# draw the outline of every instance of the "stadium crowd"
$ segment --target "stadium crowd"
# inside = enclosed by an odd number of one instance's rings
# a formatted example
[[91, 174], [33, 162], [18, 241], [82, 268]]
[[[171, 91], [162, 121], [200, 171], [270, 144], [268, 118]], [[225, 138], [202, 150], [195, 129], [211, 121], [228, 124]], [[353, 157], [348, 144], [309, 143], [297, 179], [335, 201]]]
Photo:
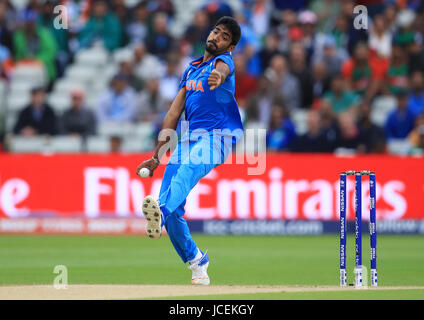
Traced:
[[[2, 81], [7, 83], [13, 75], [14, 66], [21, 61], [37, 60], [45, 66], [48, 76], [47, 86], [32, 87], [30, 104], [22, 108], [13, 127], [13, 134], [27, 136], [43, 134], [54, 135], [96, 135], [96, 127], [103, 122], [150, 122], [155, 124], [157, 133], [162, 119], [176, 93], [181, 76], [188, 61], [202, 55], [206, 38], [215, 21], [222, 15], [234, 16], [241, 24], [242, 38], [233, 54], [236, 70], [236, 96], [244, 124], [255, 123], [267, 129], [266, 141], [268, 150], [284, 152], [332, 152], [343, 150], [359, 153], [387, 153], [390, 141], [405, 141], [410, 146], [405, 153], [411, 154], [424, 152], [424, 4], [417, 0], [272, 0], [200, 1], [190, 22], [179, 36], [173, 34], [172, 27], [176, 20], [175, 3], [170, 0], [145, 0], [128, 2], [124, 0], [29, 0], [23, 9], [15, 9], [11, 0], [0, 0], [0, 68]], [[99, 95], [95, 109], [85, 107], [85, 90], [76, 86], [71, 93], [71, 106], [59, 115], [46, 99], [55, 82], [63, 76], [79, 51], [100, 44], [111, 53], [124, 47], [132, 49], [131, 59], [122, 59], [107, 89]], [[390, 98], [394, 106], [380, 124], [371, 117], [378, 100], [383, 97]], [[367, 29], [354, 28], [355, 5], [365, 5], [368, 12]], [[56, 4], [67, 7], [69, 29], [60, 29], [54, 26], [58, 15], [53, 11]], [[304, 132], [297, 130], [293, 115], [298, 110], [305, 111], [306, 126]], [[0, 115], [4, 120], [7, 109], [3, 103]], [[3, 137], [8, 133], [2, 125]]]

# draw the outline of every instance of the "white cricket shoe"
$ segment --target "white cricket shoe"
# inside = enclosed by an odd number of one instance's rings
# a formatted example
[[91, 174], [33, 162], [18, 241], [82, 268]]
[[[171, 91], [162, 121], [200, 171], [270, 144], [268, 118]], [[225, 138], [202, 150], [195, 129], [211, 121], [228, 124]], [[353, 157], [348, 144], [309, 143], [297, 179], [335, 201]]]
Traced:
[[207, 250], [199, 260], [189, 264], [188, 268], [192, 270], [192, 280], [191, 280], [193, 285], [209, 285], [210, 283], [210, 279], [207, 273], [207, 269], [209, 264], [209, 259], [206, 253], [207, 252]]
[[149, 195], [144, 198], [143, 203], [142, 211], [147, 220], [146, 230], [146, 234], [152, 239], [157, 239], [161, 237], [161, 212], [157, 201], [153, 197]]

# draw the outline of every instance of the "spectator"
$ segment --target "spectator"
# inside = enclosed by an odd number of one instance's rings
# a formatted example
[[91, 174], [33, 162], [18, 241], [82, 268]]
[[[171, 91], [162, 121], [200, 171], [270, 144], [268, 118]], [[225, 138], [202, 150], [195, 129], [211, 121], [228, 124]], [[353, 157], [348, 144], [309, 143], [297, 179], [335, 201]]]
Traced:
[[394, 111], [390, 113], [387, 119], [385, 126], [385, 130], [387, 139], [405, 139], [413, 129], [415, 121], [415, 117], [411, 110], [408, 109], [408, 97], [407, 92], [403, 90], [404, 91], [398, 91], [396, 95], [397, 101], [397, 107]]
[[17, 13], [15, 7], [10, 0], [4, 0], [0, 1], [0, 2], [2, 6], [3, 6], [2, 11], [3, 18], [1, 20], [4, 25], [11, 31], [15, 29], [17, 22]]
[[157, 57], [147, 52], [147, 48], [143, 43], [139, 43], [134, 46], [134, 72], [136, 76], [145, 82], [147, 79], [153, 77], [151, 76], [160, 77], [163, 73], [163, 66]]
[[115, 153], [121, 153], [122, 151], [122, 137], [117, 135], [112, 135], [114, 136], [110, 136], [109, 141], [110, 149], [110, 153], [114, 154]]
[[129, 39], [128, 35], [126, 31], [128, 27], [130, 20], [130, 13], [125, 2], [125, 0], [112, 0], [111, 3], [111, 12], [113, 12], [119, 21], [121, 27], [120, 30], [120, 36], [121, 42], [119, 46], [125, 46], [129, 43]]
[[301, 98], [301, 107], [307, 109], [311, 107], [313, 100], [313, 87], [311, 73], [307, 63], [306, 51], [301, 43], [293, 43], [293, 44], [290, 50], [289, 63], [290, 61], [290, 70], [292, 74], [296, 77], [300, 86]]
[[416, 71], [411, 74], [409, 82], [411, 91], [409, 97], [408, 107], [412, 112], [416, 116], [424, 112], [424, 73], [420, 71]]
[[424, 155], [424, 125], [420, 125], [422, 126], [418, 127], [418, 142], [413, 147], [412, 153], [415, 154]]
[[321, 61], [318, 61], [313, 64], [312, 69], [312, 97], [313, 95], [312, 105], [316, 104], [318, 100], [322, 97], [329, 91], [330, 87], [330, 78], [328, 75], [327, 68], [325, 63]]
[[335, 147], [333, 140], [329, 140], [329, 136], [322, 130], [320, 113], [316, 110], [309, 110], [307, 116], [307, 132], [303, 135], [297, 137], [294, 141], [290, 149], [291, 151], [298, 152], [333, 152]]
[[208, 13], [209, 17], [210, 24], [210, 28], [215, 25], [219, 18], [223, 16], [233, 16], [233, 10], [230, 5], [223, 1], [219, 0], [209, 0], [201, 9], [206, 11]]
[[276, 55], [281, 53], [278, 48], [279, 46], [279, 39], [278, 34], [274, 33], [270, 33], [266, 35], [265, 39], [265, 43], [264, 45], [258, 53], [261, 65], [261, 73], [263, 73], [269, 66], [271, 59]]
[[354, 13], [354, 9], [356, 0], [344, 0], [342, 4], [342, 16], [346, 23], [347, 28], [346, 31], [346, 38], [347, 42], [346, 45], [346, 49], [351, 56], [352, 54], [359, 43], [368, 43], [368, 38], [369, 30], [361, 28], [360, 29], [355, 27], [354, 20], [356, 18], [356, 14]]
[[342, 66], [342, 73], [348, 84], [349, 88], [353, 89], [356, 93], [365, 98], [370, 99], [374, 98], [380, 89], [386, 72], [387, 67], [386, 64], [374, 59], [370, 59], [369, 52], [367, 45], [363, 43], [359, 43], [355, 49], [353, 57], [344, 62]]
[[266, 136], [266, 140], [267, 150], [272, 151], [282, 151], [287, 150], [289, 146], [292, 142], [296, 135], [294, 123], [290, 119], [287, 112], [286, 108], [282, 105], [274, 105], [272, 109], [270, 121]]
[[282, 11], [285, 10], [292, 10], [295, 12], [305, 9], [307, 5], [307, 1], [303, 0], [273, 0], [275, 9]]
[[143, 90], [141, 92], [138, 99], [137, 106], [137, 116], [138, 120], [143, 121], [155, 121], [162, 112], [166, 110], [167, 105], [167, 101], [161, 94], [159, 87], [159, 79], [153, 76], [148, 79]]
[[139, 76], [135, 74], [134, 66], [134, 62], [130, 59], [124, 59], [119, 62], [119, 71], [118, 73], [125, 75], [128, 79], [129, 84], [134, 90], [138, 92], [142, 90], [144, 85], [143, 81]]
[[250, 95], [256, 90], [257, 84], [257, 79], [248, 73], [246, 69], [247, 68], [246, 64], [247, 62], [245, 56], [240, 54], [234, 57], [235, 73], [235, 97], [238, 103], [239, 107], [244, 108], [246, 107], [247, 101]]
[[95, 41], [100, 41], [107, 50], [112, 51], [120, 46], [122, 42], [121, 25], [116, 15], [109, 11], [107, 4], [105, 0], [93, 0], [91, 16], [90, 18], [78, 35], [80, 48], [84, 48], [91, 47]]
[[254, 31], [260, 38], [264, 37], [267, 33], [269, 29], [269, 24], [272, 6], [269, 0], [257, 0], [252, 3], [252, 7], [248, 18], [249, 23], [252, 27]]
[[358, 118], [357, 125], [359, 129], [360, 141], [358, 151], [362, 153], [385, 153], [385, 133], [383, 129], [372, 122], [370, 117], [371, 111], [371, 105], [367, 101], [363, 101], [359, 106], [358, 111]]
[[7, 47], [3, 46], [0, 43], [0, 81], [5, 80], [9, 80], [11, 77], [13, 70], [13, 60]]
[[402, 47], [395, 45], [392, 50], [392, 57], [390, 66], [387, 73], [386, 79], [386, 83], [387, 89], [388, 94], [395, 94], [401, 90], [406, 90], [408, 86], [408, 65], [407, 61], [406, 54], [402, 48]]
[[166, 70], [164, 75], [160, 78], [159, 82], [159, 86], [160, 96], [167, 100], [172, 101], [177, 96], [179, 84], [181, 79], [181, 75], [178, 69], [180, 61], [178, 53], [173, 52], [168, 55], [167, 60]]
[[0, 46], [7, 48], [7, 49], [11, 55], [12, 49], [13, 51], [12, 35], [12, 31], [10, 27], [7, 19], [8, 17], [8, 12], [7, 3], [5, 2], [0, 2]]
[[14, 133], [24, 136], [32, 136], [41, 134], [56, 135], [58, 130], [57, 125], [57, 118], [54, 111], [46, 102], [46, 92], [44, 88], [38, 87], [31, 90], [31, 103], [19, 113], [18, 119], [14, 127]]
[[134, 9], [134, 15], [132, 20], [126, 28], [128, 37], [130, 43], [135, 44], [142, 43], [146, 40], [148, 31], [149, 11], [147, 8], [147, 2], [143, 1], [138, 3]]
[[204, 47], [208, 36], [210, 32], [209, 17], [207, 13], [203, 10], [198, 10], [194, 15], [193, 22], [186, 30], [184, 36], [184, 40], [188, 42], [191, 46], [191, 55], [195, 57], [203, 55], [204, 51]]
[[162, 13], [157, 13], [153, 19], [153, 29], [148, 35], [146, 41], [148, 52], [157, 56], [162, 60], [166, 60], [166, 55], [171, 49], [173, 45], [173, 40], [171, 36], [168, 31], [167, 18], [166, 14]]
[[155, 14], [156, 13], [160, 12], [166, 14], [169, 19], [173, 18], [175, 14], [174, 5], [173, 6], [173, 1], [169, 0], [148, 0], [148, 5], [149, 11]]
[[13, 39], [12, 34], [11, 23], [8, 18], [14, 16], [13, 11], [9, 9], [6, 1], [0, 3], [0, 82], [2, 79], [6, 80], [10, 79], [13, 71]]
[[370, 35], [368, 41], [369, 47], [371, 51], [378, 56], [384, 58], [389, 59], [391, 55], [392, 47], [392, 35], [388, 29], [383, 15], [379, 14], [373, 17], [372, 25], [370, 28]]
[[339, 49], [346, 49], [347, 51], [349, 38], [348, 31], [348, 20], [346, 19], [345, 18], [343, 14], [341, 14], [336, 18], [334, 27], [331, 33], [331, 34], [334, 38], [336, 42], [336, 48]]
[[49, 80], [52, 81], [56, 78], [56, 72], [55, 59], [57, 52], [57, 45], [51, 33], [45, 28], [36, 24], [37, 18], [36, 12], [31, 10], [26, 10], [20, 13], [20, 20], [22, 23], [22, 27], [14, 32], [13, 36], [14, 54], [14, 59], [18, 62], [23, 60], [30, 61], [41, 61], [46, 68]]
[[360, 99], [358, 95], [351, 91], [346, 89], [345, 81], [343, 77], [339, 75], [334, 77], [331, 81], [331, 90], [325, 94], [325, 98], [329, 100], [331, 104], [333, 111], [338, 114], [346, 111], [351, 110], [356, 107], [360, 103]]
[[307, 61], [309, 61], [315, 49], [315, 29], [317, 21], [317, 17], [315, 13], [309, 10], [306, 10], [300, 13], [299, 12], [298, 20], [300, 24], [303, 36], [301, 41], [306, 51]]
[[368, 14], [371, 18], [373, 18], [377, 15], [382, 13], [384, 9], [384, 5], [383, 2], [388, 2], [390, 1], [380, 0], [356, 0], [355, 3], [356, 4], [363, 5], [367, 6]]
[[418, 147], [420, 143], [422, 133], [421, 131], [424, 126], [424, 113], [422, 113], [418, 115], [415, 120], [414, 128], [410, 133], [408, 136], [408, 139], [411, 144], [411, 146], [416, 147]]
[[[408, 66], [410, 71], [424, 71], [424, 50], [423, 46], [422, 41], [416, 41], [406, 46], [406, 51], [408, 55], [408, 62], [409, 60]], [[417, 36], [419, 40], [419, 38], [421, 36]], [[421, 33], [424, 34], [424, 32]]]
[[259, 76], [261, 69], [261, 63], [260, 59], [259, 52], [261, 45], [260, 40], [258, 36], [247, 22], [246, 17], [242, 14], [237, 14], [236, 18], [239, 23], [241, 30], [241, 36], [240, 40], [233, 53], [238, 55], [243, 54], [246, 60], [246, 72], [255, 77]]
[[77, 135], [85, 137], [96, 134], [96, 121], [95, 114], [90, 110], [86, 108], [84, 101], [85, 96], [83, 90], [80, 88], [76, 88], [71, 91], [71, 105], [69, 109], [65, 111], [61, 118], [62, 132], [68, 135]]
[[397, 18], [397, 9], [395, 5], [393, 4], [388, 4], [388, 6], [384, 9], [383, 14], [387, 26], [387, 30], [393, 34], [395, 34], [395, 33], [397, 29], [396, 16]]
[[413, 10], [405, 9], [407, 10], [402, 10], [398, 13], [396, 21], [398, 28], [394, 38], [395, 43], [402, 46], [408, 46], [415, 42], [415, 36], [412, 28], [414, 19], [415, 19], [416, 15]]
[[71, 58], [70, 53], [69, 43], [69, 39], [67, 29], [63, 28], [59, 28], [55, 27], [55, 20], [57, 15], [54, 12], [55, 0], [46, 0], [41, 7], [41, 13], [39, 16], [38, 23], [50, 31], [54, 38], [57, 46], [57, 53], [55, 57], [55, 61], [57, 68], [57, 76], [59, 77], [63, 76], [65, 69]]
[[340, 1], [336, 0], [314, 0], [310, 2], [309, 9], [316, 14], [317, 18], [316, 30], [319, 32], [328, 33], [333, 27], [335, 23], [336, 18], [340, 13], [341, 8], [340, 5]]
[[345, 111], [338, 115], [338, 124], [340, 132], [339, 137], [337, 144], [337, 148], [349, 149], [356, 152], [360, 144], [360, 133], [358, 128], [355, 122], [355, 118], [353, 114], [349, 111]]
[[129, 87], [129, 80], [127, 76], [122, 74], [117, 74], [112, 79], [110, 87], [106, 91], [101, 94], [97, 109], [97, 119], [99, 123], [110, 121], [115, 122], [131, 122], [136, 120], [136, 94], [133, 88]]
[[89, 20], [92, 6], [92, 0], [61, 0], [60, 3], [62, 5], [66, 8], [67, 15], [68, 29], [71, 34], [75, 35], [81, 31]]
[[250, 95], [247, 103], [246, 112], [246, 116], [248, 121], [259, 121], [263, 127], [267, 127], [270, 122], [271, 113], [271, 109], [272, 105], [276, 103], [277, 98], [283, 102], [285, 98], [277, 96], [280, 94], [278, 90], [274, 90], [272, 86], [269, 78], [263, 75], [258, 80], [257, 90]]
[[41, 7], [41, 1], [35, 0], [27, 0], [25, 4], [25, 10], [30, 10], [34, 11], [38, 13], [40, 11]]
[[312, 58], [313, 62], [321, 61], [325, 63], [328, 71], [331, 76], [333, 76], [340, 73], [341, 67], [343, 63], [346, 59], [347, 55], [346, 51], [337, 47], [335, 38], [332, 36], [326, 36], [323, 41], [322, 50], [316, 50]]
[[293, 33], [298, 33], [296, 36], [299, 40], [303, 35], [300, 29], [297, 25], [298, 21], [297, 20], [297, 15], [295, 11], [289, 9], [281, 11], [281, 24], [280, 22], [276, 29], [280, 39], [279, 47], [279, 51], [284, 54], [287, 54], [291, 45], [291, 41], [295, 39], [292, 38], [295, 36]]
[[326, 99], [321, 99], [318, 109], [320, 115], [321, 121], [321, 128], [329, 144], [335, 147], [340, 134], [339, 129], [337, 115], [333, 110], [330, 101]]
[[285, 58], [281, 55], [275, 55], [270, 62], [270, 66], [265, 72], [266, 77], [271, 81], [271, 85], [275, 90], [279, 90], [283, 96], [287, 107], [290, 111], [299, 108], [301, 103], [300, 91], [300, 87], [297, 78], [290, 74], [287, 68], [287, 63]]

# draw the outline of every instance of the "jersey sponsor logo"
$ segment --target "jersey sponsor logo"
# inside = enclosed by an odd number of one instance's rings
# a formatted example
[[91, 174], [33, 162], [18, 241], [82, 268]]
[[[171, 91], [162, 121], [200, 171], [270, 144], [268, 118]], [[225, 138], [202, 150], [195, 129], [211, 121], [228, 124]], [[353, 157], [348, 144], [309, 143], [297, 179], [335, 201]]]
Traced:
[[199, 91], [204, 92], [203, 85], [202, 86], [202, 81], [198, 80], [188, 80], [186, 84], [186, 90], [189, 91]]

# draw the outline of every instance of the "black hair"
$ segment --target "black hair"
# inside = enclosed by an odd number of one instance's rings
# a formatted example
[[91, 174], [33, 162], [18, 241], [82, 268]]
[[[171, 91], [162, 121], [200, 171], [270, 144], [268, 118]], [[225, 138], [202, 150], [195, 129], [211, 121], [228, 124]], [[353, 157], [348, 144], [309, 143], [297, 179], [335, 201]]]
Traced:
[[232, 42], [231, 44], [235, 46], [239, 41], [241, 37], [241, 29], [236, 19], [233, 18], [229, 16], [222, 16], [216, 23], [214, 27], [214, 28], [218, 26], [218, 25], [222, 25], [226, 27], [230, 32], [232, 36]]
[[46, 88], [42, 86], [35, 86], [37, 87], [33, 87], [31, 90], [31, 93], [32, 95], [37, 93], [40, 92], [46, 92]]

